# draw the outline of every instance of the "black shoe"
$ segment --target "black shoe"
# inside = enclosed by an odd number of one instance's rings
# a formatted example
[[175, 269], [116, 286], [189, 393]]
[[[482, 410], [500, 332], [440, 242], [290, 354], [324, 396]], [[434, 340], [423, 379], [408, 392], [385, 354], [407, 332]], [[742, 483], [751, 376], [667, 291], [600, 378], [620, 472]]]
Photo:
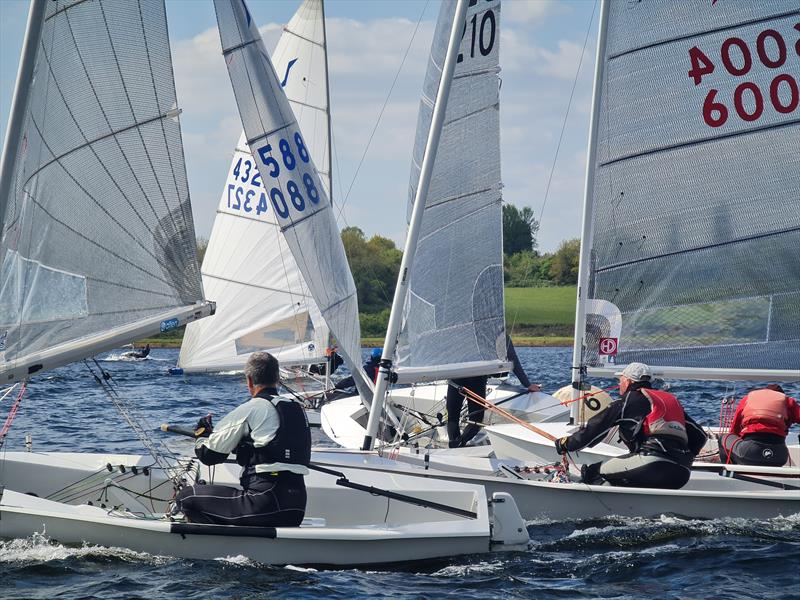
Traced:
[[600, 485], [605, 481], [599, 472], [601, 463], [595, 463], [593, 464], [585, 464], [581, 466], [581, 477], [580, 482], [591, 485]]

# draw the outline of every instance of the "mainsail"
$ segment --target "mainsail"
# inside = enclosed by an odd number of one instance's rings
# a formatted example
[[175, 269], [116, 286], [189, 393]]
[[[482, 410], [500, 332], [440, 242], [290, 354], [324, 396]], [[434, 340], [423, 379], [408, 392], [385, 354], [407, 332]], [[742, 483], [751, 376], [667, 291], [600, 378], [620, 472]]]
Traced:
[[[399, 380], [441, 379], [459, 375], [491, 374], [505, 369], [506, 357], [503, 280], [499, 119], [499, 0], [470, 2], [435, 162], [405, 304], [404, 321], [399, 339], [396, 364]], [[454, 1], [442, 3], [433, 42], [420, 105], [410, 178], [409, 215], [417, 190], [421, 167], [456, 5]]]
[[223, 50], [244, 128], [264, 188], [267, 210], [274, 215], [307, 285], [332, 333], [337, 337], [340, 352], [355, 376], [362, 394], [368, 392], [369, 385], [360, 368], [360, 335], [356, 291], [328, 197], [312, 160], [308, 145], [281, 86], [281, 79], [273, 66], [256, 26], [244, 2], [240, 0], [214, 0]]
[[588, 164], [595, 183], [586, 191], [589, 222], [585, 230], [583, 309], [586, 313], [585, 340], [582, 363], [598, 374], [610, 372], [616, 364], [640, 361], [679, 373], [744, 378], [759, 376], [800, 377], [800, 72], [800, 3], [776, 0], [757, 2], [690, 2], [663, 0], [644, 2], [609, 2], [597, 84], [596, 151]]
[[[251, 352], [263, 350], [274, 354], [283, 366], [323, 362], [330, 333], [282, 234], [274, 212], [266, 210], [269, 200], [243, 133], [237, 145], [222, 194], [202, 269], [204, 290], [209, 296], [218, 299], [216, 316], [188, 325], [177, 364], [186, 372], [242, 369]], [[325, 30], [322, 0], [306, 0], [287, 25], [273, 53], [277, 72], [282, 75], [281, 83], [294, 113], [310, 154], [320, 166], [319, 177], [326, 191], [330, 190], [330, 128]]]
[[47, 3], [39, 23], [28, 26], [39, 29], [38, 41], [24, 51], [34, 56], [31, 76], [18, 83], [17, 94], [26, 87], [16, 143], [7, 143], [5, 151], [13, 153], [1, 190], [6, 190], [1, 242], [3, 261], [0, 276], [0, 377], [5, 383], [90, 355], [141, 335], [168, 330], [211, 311], [203, 301], [182, 145], [165, 12], [163, 1], [117, 2], [89, 2], [61, 0]]

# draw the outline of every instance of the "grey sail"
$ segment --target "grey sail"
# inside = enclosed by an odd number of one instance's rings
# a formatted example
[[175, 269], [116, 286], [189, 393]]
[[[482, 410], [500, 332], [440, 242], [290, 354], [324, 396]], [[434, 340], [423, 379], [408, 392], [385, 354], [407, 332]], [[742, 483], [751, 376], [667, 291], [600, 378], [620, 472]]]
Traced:
[[11, 178], [0, 189], [8, 189], [2, 231], [3, 264], [0, 273], [0, 378], [8, 382], [106, 349], [134, 337], [167, 330], [210, 311], [204, 304], [182, 146], [164, 3], [159, 0], [142, 0], [127, 2], [47, 1], [36, 49], [33, 77], [17, 86], [28, 86], [19, 139], [12, 149], [14, 166], [3, 175]]
[[[499, 80], [500, 2], [482, 0], [469, 6], [424, 214], [419, 241], [412, 270], [397, 353], [398, 375], [403, 379], [439, 379], [460, 375], [492, 374], [501, 370], [506, 360], [502, 256], [501, 193], [499, 122]], [[449, 1], [442, 4], [432, 46], [420, 104], [410, 177], [409, 214], [415, 195], [456, 3]]]
[[591, 190], [594, 217], [591, 244], [584, 364], [601, 369], [632, 361], [689, 369], [765, 370], [800, 375], [800, 70], [800, 2], [779, 0], [755, 3], [660, 1], [609, 3], [607, 38], [599, 113], [594, 186]]
[[354, 374], [362, 396], [369, 393], [370, 387], [360, 366], [360, 332], [356, 291], [330, 203], [303, 136], [257, 28], [244, 2], [240, 0], [214, 0], [223, 51], [247, 140], [266, 192], [266, 210], [276, 219], [306, 283], [325, 321], [338, 342], [340, 352]]

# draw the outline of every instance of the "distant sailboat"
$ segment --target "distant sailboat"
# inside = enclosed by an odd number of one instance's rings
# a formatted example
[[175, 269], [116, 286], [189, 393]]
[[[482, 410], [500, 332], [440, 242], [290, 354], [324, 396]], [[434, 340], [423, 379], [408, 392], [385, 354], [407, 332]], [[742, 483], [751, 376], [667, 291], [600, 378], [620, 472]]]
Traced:
[[[242, 370], [252, 351], [268, 351], [277, 357], [283, 368], [325, 362], [330, 332], [283, 235], [269, 195], [243, 133], [237, 145], [223, 191], [202, 268], [203, 283], [207, 293], [219, 299], [215, 317], [187, 326], [177, 366], [184, 372]], [[305, 0], [286, 27], [273, 53], [276, 69], [311, 155], [315, 157], [322, 186], [331, 195], [331, 147], [326, 35], [322, 0]]]

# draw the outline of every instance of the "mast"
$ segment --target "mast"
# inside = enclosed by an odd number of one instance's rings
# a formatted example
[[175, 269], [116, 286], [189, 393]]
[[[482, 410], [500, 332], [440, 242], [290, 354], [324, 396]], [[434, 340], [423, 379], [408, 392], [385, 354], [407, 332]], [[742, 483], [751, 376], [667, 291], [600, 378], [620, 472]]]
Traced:
[[[18, 150], [24, 122], [24, 117], [36, 60], [36, 50], [40, 40], [47, 0], [32, 0], [30, 7], [15, 87], [10, 112], [8, 127], [0, 161], [0, 239], [2, 234], [8, 195], [12, 185], [12, 171]], [[0, 265], [3, 265], [3, 248], [0, 244]]]
[[[593, 226], [593, 214], [595, 166], [597, 151], [597, 139], [604, 72], [609, 6], [609, 0], [601, 0], [601, 7], [597, 48], [592, 107], [587, 156], [587, 166], [585, 184], [580, 255], [574, 341], [573, 346], [572, 374], [572, 399], [576, 400], [582, 393], [583, 373], [583, 350], [585, 341], [586, 315], [585, 307], [588, 297]], [[579, 402], [572, 402], [570, 422], [574, 423], [579, 417]]]
[[397, 341], [408, 284], [417, 244], [440, 137], [446, 112], [447, 104], [461, 38], [462, 25], [465, 21], [468, 4], [468, 0], [458, 0], [451, 28], [449, 41], [432, 115], [432, 119], [422, 163], [419, 181], [414, 203], [405, 246], [392, 305], [377, 382], [375, 388], [362, 450], [372, 450], [383, 408], [383, 403], [386, 391], [391, 375], [392, 361], [397, 345]]
[[329, 161], [328, 172], [329, 198], [331, 206], [333, 206], [333, 179], [332, 175], [333, 169], [332, 140], [331, 117], [330, 85], [329, 78], [329, 70], [327, 44], [327, 33], [325, 17], [325, 4], [324, 0], [320, 0], [322, 16], [323, 46], [323, 53], [325, 65], [326, 112], [327, 119], [328, 141], [328, 155]]

